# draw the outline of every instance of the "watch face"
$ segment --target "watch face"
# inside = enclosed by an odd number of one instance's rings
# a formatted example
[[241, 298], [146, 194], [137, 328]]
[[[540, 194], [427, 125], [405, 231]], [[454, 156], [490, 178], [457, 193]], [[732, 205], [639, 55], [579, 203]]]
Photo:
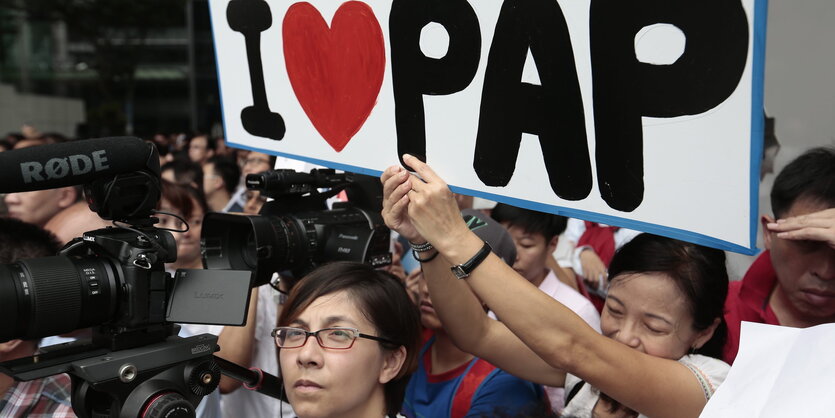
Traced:
[[463, 279], [469, 276], [469, 273], [464, 270], [463, 266], [459, 265], [458, 265], [450, 267], [452, 271], [458, 279]]

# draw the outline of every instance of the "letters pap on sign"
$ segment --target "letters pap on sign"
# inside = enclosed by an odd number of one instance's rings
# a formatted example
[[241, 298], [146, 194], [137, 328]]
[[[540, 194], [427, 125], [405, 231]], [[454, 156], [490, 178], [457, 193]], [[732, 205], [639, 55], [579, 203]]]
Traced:
[[397, 0], [286, 2], [255, 0], [210, 0], [227, 141], [233, 145], [361, 173], [378, 174], [405, 152], [424, 158], [458, 191], [530, 208], [672, 236], [735, 251], [751, 252], [756, 218], [756, 185], [762, 129], [762, 86], [765, 1], [755, 0], [649, 0], [638, 2], [610, 0], [567, 1], [541, 0]]

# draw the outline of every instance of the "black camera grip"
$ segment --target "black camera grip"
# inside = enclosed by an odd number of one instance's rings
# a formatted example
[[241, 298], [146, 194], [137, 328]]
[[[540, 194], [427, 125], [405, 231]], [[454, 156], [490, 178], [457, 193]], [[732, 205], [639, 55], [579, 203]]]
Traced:
[[283, 389], [283, 380], [260, 369], [256, 368], [249, 369], [215, 356], [215, 361], [220, 367], [222, 374], [233, 379], [240, 381], [246, 389], [252, 390], [267, 396], [287, 402], [286, 394]]

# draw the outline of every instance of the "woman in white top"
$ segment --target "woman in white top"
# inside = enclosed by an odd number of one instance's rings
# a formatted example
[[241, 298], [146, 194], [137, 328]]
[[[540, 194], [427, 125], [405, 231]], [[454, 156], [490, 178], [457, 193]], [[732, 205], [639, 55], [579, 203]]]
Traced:
[[280, 369], [286, 393], [295, 412], [301, 418], [324, 417], [394, 417], [399, 413], [411, 372], [415, 370], [420, 340], [419, 313], [411, 301], [401, 280], [387, 272], [376, 270], [365, 264], [339, 262], [325, 265], [314, 270], [293, 287], [273, 333], [278, 350]]
[[[407, 154], [403, 161], [416, 170], [421, 180], [399, 167], [387, 168], [381, 179], [384, 185], [384, 217], [388, 225], [415, 244], [419, 254], [435, 308], [453, 340], [460, 347], [521, 378], [551, 386], [565, 386], [569, 396], [580, 379], [587, 382], [566, 407], [565, 414], [579, 416], [614, 416], [697, 417], [729, 367], [718, 359], [724, 338], [723, 306], [728, 284], [723, 252], [662, 237], [642, 235], [623, 247], [610, 266], [610, 288], [601, 319], [601, 336], [574, 313], [540, 291], [490, 253], [479, 262], [485, 244], [462, 221], [449, 188], [426, 164]], [[480, 308], [479, 298], [502, 318], [502, 323], [488, 319]]]

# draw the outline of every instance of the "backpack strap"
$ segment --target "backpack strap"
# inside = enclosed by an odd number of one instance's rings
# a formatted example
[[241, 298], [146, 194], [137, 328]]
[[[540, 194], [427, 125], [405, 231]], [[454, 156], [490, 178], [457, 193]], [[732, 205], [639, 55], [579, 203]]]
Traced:
[[455, 391], [452, 402], [450, 414], [450, 418], [464, 418], [470, 409], [473, 398], [482, 382], [497, 368], [483, 359], [477, 358], [467, 371]]
[[586, 383], [585, 381], [581, 380], [581, 381], [573, 386], [568, 393], [565, 399], [565, 405], [567, 406], [570, 402], [573, 399]]

